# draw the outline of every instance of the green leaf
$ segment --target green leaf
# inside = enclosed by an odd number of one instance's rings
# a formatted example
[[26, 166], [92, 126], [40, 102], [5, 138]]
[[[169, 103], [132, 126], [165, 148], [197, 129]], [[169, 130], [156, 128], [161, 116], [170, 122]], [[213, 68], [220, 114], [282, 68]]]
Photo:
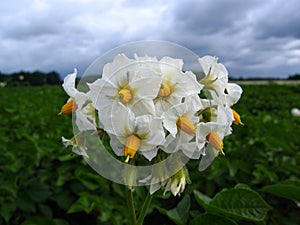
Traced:
[[57, 225], [50, 219], [45, 217], [39, 216], [34, 216], [36, 217], [31, 217], [29, 218], [20, 225]]
[[62, 219], [54, 219], [53, 221], [55, 225], [68, 225], [70, 224], [66, 221]]
[[103, 190], [109, 190], [109, 188], [108, 184], [104, 178], [97, 174], [92, 171], [86, 170], [88, 169], [84, 167], [80, 167], [76, 169], [75, 173], [75, 177], [86, 187], [90, 190], [93, 190], [101, 188]]
[[195, 189], [194, 194], [195, 198], [198, 204], [204, 208], [205, 209], [207, 208], [209, 203], [210, 203], [212, 199], [211, 198], [196, 190]]
[[73, 196], [71, 195], [70, 191], [65, 190], [61, 190], [61, 191], [52, 196], [51, 199], [56, 202], [57, 205], [61, 208], [65, 210], [69, 209], [72, 204], [75, 200]]
[[3, 183], [1, 184], [0, 185], [0, 192], [3, 196], [4, 192], [6, 196], [11, 196], [14, 200], [17, 196], [17, 191], [16, 187], [11, 185], [10, 183]]
[[163, 214], [169, 217], [175, 224], [179, 225], [183, 225], [187, 224], [188, 219], [189, 215], [190, 204], [191, 204], [189, 195], [187, 195], [178, 203], [177, 207], [170, 210], [167, 210], [160, 208], [157, 209]]
[[202, 214], [196, 217], [191, 221], [190, 225], [197, 225], [201, 224], [210, 225], [236, 225], [238, 224], [234, 221], [230, 219], [223, 216], [214, 214], [206, 213], [207, 214]]
[[270, 208], [270, 207], [258, 193], [252, 190], [244, 188], [235, 188], [233, 189], [225, 190], [218, 193], [212, 200], [209, 205], [208, 211], [215, 213], [220, 213], [226, 216], [234, 217], [234, 218], [247, 220], [254, 221], [258, 222], [264, 220], [265, 217]]
[[245, 184], [240, 183], [238, 184], [233, 188], [237, 189], [241, 189], [252, 190], [249, 186]]
[[67, 213], [71, 213], [82, 212], [90, 213], [94, 208], [95, 206], [95, 202], [91, 199], [89, 194], [87, 194], [83, 193], [81, 197], [73, 204], [72, 204]]
[[281, 197], [297, 202], [300, 202], [300, 188], [297, 184], [297, 186], [294, 184], [275, 184], [273, 185], [269, 185], [262, 188], [261, 191], [264, 192], [268, 193]]
[[48, 218], [52, 218], [52, 214], [53, 215], [51, 207], [43, 204], [39, 204], [39, 210], [42, 214], [44, 216]]
[[19, 194], [18, 198], [16, 200], [16, 204], [18, 208], [25, 212], [35, 212], [36, 208], [35, 207], [35, 203], [31, 200], [33, 199], [30, 199], [27, 193], [21, 193], [23, 194]]
[[45, 185], [47, 184], [37, 183], [33, 183], [28, 187], [27, 192], [29, 197], [35, 202], [42, 202], [46, 200], [51, 194], [51, 191], [49, 190], [49, 186]]
[[[5, 205], [5, 207], [1, 207], [0, 214], [4, 219], [7, 223], [8, 222], [13, 214], [14, 210], [15, 212], [16, 206], [14, 203], [6, 203], [2, 202], [3, 205]], [[1, 218], [0, 221], [1, 223]]]

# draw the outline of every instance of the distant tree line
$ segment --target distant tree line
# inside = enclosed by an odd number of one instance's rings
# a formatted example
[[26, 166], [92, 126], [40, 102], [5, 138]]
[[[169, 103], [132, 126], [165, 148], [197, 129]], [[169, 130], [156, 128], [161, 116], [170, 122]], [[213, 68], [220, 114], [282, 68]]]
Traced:
[[229, 77], [229, 80], [233, 81], [237, 81], [241, 80], [239, 81], [249, 80], [253, 81], [268, 80], [272, 81], [273, 80], [300, 80], [300, 74], [297, 73], [293, 75], [290, 75], [286, 78], [269, 77], [251, 77], [245, 78], [241, 77], [237, 78], [233, 77]]
[[39, 71], [29, 72], [21, 71], [16, 73], [8, 74], [4, 74], [0, 72], [0, 82], [6, 82], [8, 86], [9, 85], [13, 85], [11, 86], [18, 85], [30, 85], [34, 86], [47, 85], [60, 85], [62, 82], [58, 73], [54, 71], [47, 73], [46, 73]]
[[288, 80], [300, 80], [300, 74], [296, 73], [298, 74], [290, 75], [288, 78]]
[[[0, 72], [0, 83], [4, 82], [8, 85], [30, 85], [34, 86], [47, 85], [61, 85], [62, 81], [58, 73], [54, 71], [47, 73], [46, 73], [39, 71], [30, 72], [22, 71], [14, 73], [9, 74], [5, 74]], [[229, 79], [233, 81], [236, 80], [278, 80], [278, 78], [267, 78], [259, 77], [245, 78], [239, 77], [241, 78], [236, 78], [230, 77]], [[300, 74], [296, 73], [296, 74], [288, 76], [287, 80], [300, 80]]]

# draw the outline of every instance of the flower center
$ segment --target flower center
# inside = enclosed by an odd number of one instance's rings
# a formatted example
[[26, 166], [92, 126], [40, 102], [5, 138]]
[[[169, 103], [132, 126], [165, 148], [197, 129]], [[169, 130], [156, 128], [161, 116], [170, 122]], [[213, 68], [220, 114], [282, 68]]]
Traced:
[[133, 134], [129, 136], [126, 139], [124, 151], [124, 156], [130, 156], [128, 157], [133, 158], [135, 155], [140, 146], [141, 142], [140, 144], [140, 138]]
[[124, 104], [128, 103], [132, 98], [132, 95], [129, 89], [123, 88], [125, 89], [121, 89], [118, 93], [118, 97], [120, 101]]
[[212, 146], [213, 147], [218, 150], [219, 150], [222, 155], [226, 155], [225, 154], [223, 151], [223, 142], [219, 135], [218, 135], [216, 131], [211, 131], [206, 137], [206, 139]]
[[171, 93], [171, 89], [169, 85], [170, 84], [165, 83], [167, 82], [162, 82], [159, 90], [158, 95], [160, 97], [168, 97]]
[[196, 129], [194, 124], [187, 118], [183, 116], [181, 117], [179, 117], [176, 124], [177, 124], [178, 128], [185, 132], [186, 133], [192, 136], [195, 136], [195, 133]]
[[208, 73], [203, 79], [202, 79], [198, 82], [203, 85], [204, 85], [204, 88], [209, 90], [214, 89], [216, 88], [216, 84], [214, 82], [219, 78], [217, 77], [214, 79], [212, 78], [213, 74], [213, 70], [212, 72], [213, 68], [211, 66]]

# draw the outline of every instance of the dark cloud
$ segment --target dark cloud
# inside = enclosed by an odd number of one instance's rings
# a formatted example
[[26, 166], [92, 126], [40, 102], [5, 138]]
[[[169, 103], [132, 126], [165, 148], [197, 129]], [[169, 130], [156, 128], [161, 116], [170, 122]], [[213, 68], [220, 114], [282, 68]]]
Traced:
[[81, 73], [98, 57], [119, 45], [134, 41], [151, 39], [171, 41], [190, 49], [200, 57], [207, 54], [219, 57], [219, 61], [224, 64], [232, 76], [285, 76], [300, 71], [300, 31], [298, 27], [300, 23], [300, 15], [297, 11], [300, 7], [300, 2], [296, 0], [287, 1], [283, 0], [258, 1], [222, 0], [207, 1], [201, 0], [173, 1], [158, 1], [104, 0], [100, 2], [96, 0], [38, 0], [34, 1], [26, 0], [20, 2], [16, 0], [12, 0], [0, 7], [0, 71], [5, 72], [14, 72], [21, 69], [32, 70], [38, 69], [47, 71], [56, 70], [64, 76], [76, 67]]
[[299, 27], [300, 23], [300, 13], [299, 15], [300, 2], [297, 0], [292, 0], [288, 1], [276, 1], [272, 4], [265, 6], [263, 12], [256, 18], [255, 25], [256, 30], [258, 38], [267, 39], [271, 37], [276, 37], [281, 38], [285, 37], [300, 38], [300, 31]]
[[210, 1], [183, 1], [179, 4], [175, 5], [174, 10], [174, 27], [182, 30], [186, 30], [190, 32], [203, 35], [208, 34], [213, 34], [219, 32], [231, 30], [235, 28], [237, 22], [245, 18], [252, 8], [258, 8], [257, 1], [242, 1], [236, 0], [224, 1], [220, 0]]

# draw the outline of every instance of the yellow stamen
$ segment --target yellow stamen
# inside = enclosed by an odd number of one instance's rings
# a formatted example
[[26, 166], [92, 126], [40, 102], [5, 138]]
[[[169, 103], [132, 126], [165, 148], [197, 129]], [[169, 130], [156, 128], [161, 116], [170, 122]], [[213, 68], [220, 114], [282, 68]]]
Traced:
[[212, 146], [213, 147], [218, 150], [219, 150], [222, 155], [226, 155], [225, 154], [223, 151], [223, 142], [219, 135], [218, 135], [216, 131], [211, 131], [206, 137], [206, 139]]
[[126, 139], [126, 141], [124, 151], [124, 156], [130, 156], [128, 157], [133, 158], [135, 155], [140, 146], [140, 138], [133, 134], [129, 136]]
[[118, 97], [120, 101], [124, 104], [128, 103], [132, 98], [132, 95], [129, 89], [123, 88], [125, 89], [121, 89], [118, 93]]
[[171, 93], [171, 89], [169, 85], [170, 84], [165, 83], [167, 82], [162, 82], [159, 90], [158, 95], [160, 97], [168, 97]]
[[196, 127], [195, 126], [189, 119], [183, 116], [178, 118], [177, 123], [178, 128], [179, 128], [186, 133], [192, 136], [195, 136]]
[[65, 114], [70, 114], [74, 112], [78, 107], [74, 99], [73, 99], [69, 101], [64, 105], [63, 104], [61, 111], [58, 115]]
[[231, 109], [233, 114], [234, 119], [233, 124], [237, 125], [241, 124], [239, 125], [245, 125], [241, 122], [240, 115], [233, 109]]

